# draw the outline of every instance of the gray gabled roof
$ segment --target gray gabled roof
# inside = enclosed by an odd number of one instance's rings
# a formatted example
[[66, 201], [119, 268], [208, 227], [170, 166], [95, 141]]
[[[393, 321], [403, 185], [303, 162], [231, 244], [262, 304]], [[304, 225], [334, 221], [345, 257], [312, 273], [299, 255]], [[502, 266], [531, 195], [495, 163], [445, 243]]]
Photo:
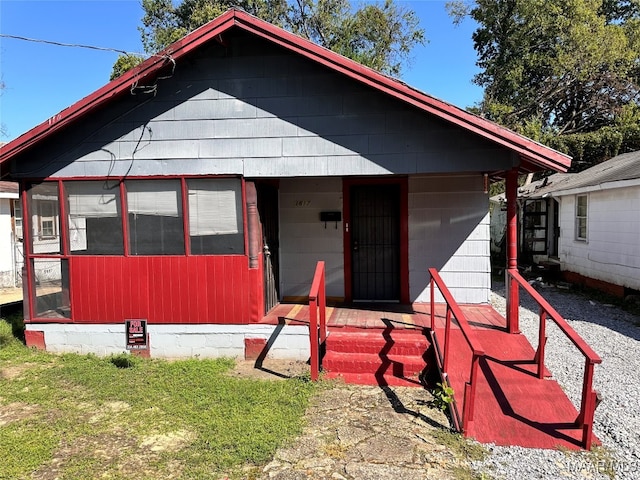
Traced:
[[556, 192], [591, 187], [613, 182], [640, 179], [640, 150], [619, 155], [578, 173], [569, 174], [557, 173], [519, 189], [519, 196], [527, 198], [538, 198]]

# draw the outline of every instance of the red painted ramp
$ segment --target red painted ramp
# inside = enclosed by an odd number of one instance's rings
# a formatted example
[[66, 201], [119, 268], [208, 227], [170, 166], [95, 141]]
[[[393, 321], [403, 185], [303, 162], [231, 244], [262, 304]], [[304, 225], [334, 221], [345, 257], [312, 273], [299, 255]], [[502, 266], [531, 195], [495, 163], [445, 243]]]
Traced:
[[[557, 382], [551, 379], [538, 379], [536, 375], [536, 365], [532, 360], [536, 354], [526, 338], [520, 334], [509, 334], [500, 330], [475, 327], [474, 333], [484, 348], [486, 356], [481, 359], [477, 385], [474, 419], [469, 425], [466, 435], [484, 443], [493, 443], [504, 446], [515, 445], [532, 448], [556, 448], [581, 449], [582, 431], [572, 425], [579, 414]], [[451, 330], [452, 354], [449, 360], [449, 379], [457, 400], [461, 401], [468, 375], [471, 356], [459, 329], [455, 328]], [[443, 339], [444, 329], [437, 328], [438, 337]]]

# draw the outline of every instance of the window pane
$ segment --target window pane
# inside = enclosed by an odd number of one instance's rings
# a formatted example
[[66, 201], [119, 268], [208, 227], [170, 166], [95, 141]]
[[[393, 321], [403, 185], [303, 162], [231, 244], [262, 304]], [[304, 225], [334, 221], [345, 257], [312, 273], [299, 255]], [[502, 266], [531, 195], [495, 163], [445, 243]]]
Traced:
[[578, 197], [577, 198], [577, 215], [583, 217], [587, 215], [587, 197], [585, 196], [580, 196]]
[[586, 218], [578, 218], [577, 223], [577, 237], [581, 239], [586, 239], [587, 237], [587, 225]]
[[14, 200], [13, 204], [14, 210], [14, 228], [15, 238], [21, 241], [23, 237], [22, 220], [22, 208], [20, 200]]
[[241, 182], [237, 179], [194, 179], [187, 182], [188, 188], [189, 210], [189, 229], [191, 249], [192, 254], [244, 254], [244, 236], [243, 232]]
[[184, 241], [183, 218], [181, 195], [181, 186], [179, 180], [140, 180], [140, 181], [126, 181], [129, 228], [129, 239], [130, 253], [136, 255], [184, 254]]
[[69, 224], [69, 237], [70, 251], [75, 254], [124, 254], [119, 186], [118, 182], [96, 181], [84, 181], [82, 182], [65, 182], [65, 189], [67, 197]]
[[61, 259], [48, 259], [39, 258], [31, 260], [34, 274], [33, 278], [35, 297], [35, 307], [36, 317], [41, 318], [70, 318], [69, 274], [68, 269], [68, 261]]
[[32, 244], [32, 252], [36, 254], [49, 253], [55, 254], [61, 253], [61, 249], [59, 221], [59, 196], [57, 183], [42, 183], [30, 187], [28, 192], [29, 210], [32, 234], [31, 236]]

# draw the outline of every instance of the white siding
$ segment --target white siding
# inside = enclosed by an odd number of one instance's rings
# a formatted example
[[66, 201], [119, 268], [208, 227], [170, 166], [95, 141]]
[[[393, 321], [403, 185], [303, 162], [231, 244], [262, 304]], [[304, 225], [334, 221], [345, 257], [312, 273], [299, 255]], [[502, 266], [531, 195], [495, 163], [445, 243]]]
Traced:
[[303, 296], [308, 295], [317, 261], [324, 260], [326, 269], [326, 288], [327, 296], [344, 298], [343, 222], [338, 222], [337, 230], [334, 223], [320, 222], [320, 211], [342, 211], [342, 178], [295, 178], [280, 181], [280, 258], [281, 296]]
[[481, 174], [476, 175], [416, 177], [409, 178], [409, 256], [410, 300], [420, 302], [428, 302], [430, 298], [428, 268], [436, 267], [457, 301], [461, 303], [485, 303], [489, 301], [490, 286], [489, 219], [487, 194], [483, 193], [483, 180]]
[[11, 222], [10, 202], [13, 200], [6, 198], [0, 198], [0, 252], [2, 252], [0, 255], [0, 286], [13, 286], [14, 265], [13, 238]]
[[560, 237], [559, 254], [563, 270], [571, 271], [592, 278], [635, 289], [640, 289], [640, 187], [627, 187], [588, 192], [587, 241], [575, 241], [575, 195], [567, 195], [560, 197]]

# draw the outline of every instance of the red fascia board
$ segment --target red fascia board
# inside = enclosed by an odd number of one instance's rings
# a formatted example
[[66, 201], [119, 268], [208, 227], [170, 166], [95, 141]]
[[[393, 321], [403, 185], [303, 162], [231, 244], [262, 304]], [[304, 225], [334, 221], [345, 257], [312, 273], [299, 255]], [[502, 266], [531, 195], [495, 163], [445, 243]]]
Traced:
[[73, 121], [83, 117], [98, 107], [130, 90], [134, 82], [144, 81], [168, 65], [169, 59], [176, 60], [227, 29], [233, 25], [234, 12], [230, 10], [224, 14], [211, 24], [201, 27], [140, 64], [79, 101], [30, 130], [13, 141], [3, 145], [0, 154], [0, 165], [36, 143], [42, 138], [46, 137], [61, 129]]
[[457, 107], [418, 91], [398, 80], [393, 79], [316, 44], [239, 10], [231, 9], [213, 21], [197, 29], [123, 75], [3, 147], [0, 156], [0, 165], [44, 137], [51, 134], [103, 104], [129, 90], [132, 82], [144, 80], [166, 66], [168, 58], [176, 60], [231, 28], [236, 26], [272, 42], [401, 100], [516, 152], [525, 160], [538, 166], [564, 172], [570, 167], [571, 158], [555, 151], [491, 122], [471, 114]]

